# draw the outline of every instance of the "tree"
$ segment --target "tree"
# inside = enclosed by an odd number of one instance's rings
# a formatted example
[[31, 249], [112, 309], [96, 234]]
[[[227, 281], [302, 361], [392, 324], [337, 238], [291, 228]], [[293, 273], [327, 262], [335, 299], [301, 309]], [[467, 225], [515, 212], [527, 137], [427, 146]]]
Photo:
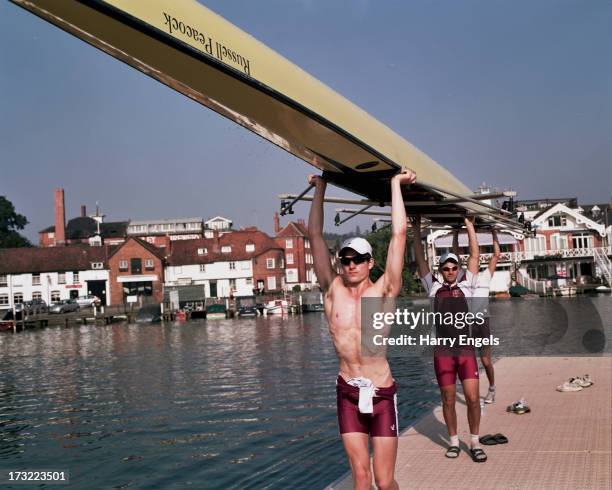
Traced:
[[[391, 228], [387, 227], [369, 234], [366, 237], [372, 247], [375, 264], [371, 272], [371, 278], [374, 283], [384, 272], [389, 244], [391, 239]], [[419, 284], [416, 278], [415, 271], [408, 268], [406, 258], [408, 250], [412, 245], [407, 239], [404, 268], [402, 272], [402, 295], [410, 294], [419, 291]]]
[[13, 203], [3, 196], [0, 196], [0, 248], [27, 247], [32, 246], [28, 239], [19, 234], [17, 230], [23, 230], [28, 223], [26, 216], [16, 213]]

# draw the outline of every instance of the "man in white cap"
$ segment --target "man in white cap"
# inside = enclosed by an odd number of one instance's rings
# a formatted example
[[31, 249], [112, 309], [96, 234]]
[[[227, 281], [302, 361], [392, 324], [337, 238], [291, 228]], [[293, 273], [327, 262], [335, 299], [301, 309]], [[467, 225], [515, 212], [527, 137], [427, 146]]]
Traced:
[[317, 279], [324, 293], [324, 305], [330, 331], [339, 360], [339, 375], [337, 379], [337, 404], [339, 428], [352, 471], [355, 488], [370, 490], [372, 481], [368, 441], [370, 436], [373, 448], [373, 464], [376, 486], [380, 489], [399, 489], [394, 477], [398, 432], [396, 401], [396, 387], [386, 357], [361, 355], [361, 298], [395, 298], [401, 290], [406, 238], [406, 215], [401, 186], [412, 184], [416, 181], [415, 173], [404, 171], [391, 178], [392, 212], [392, 231], [384, 274], [375, 282], [370, 281], [370, 271], [374, 265], [371, 246], [365, 239], [357, 237], [345, 241], [338, 253], [342, 271], [338, 275], [332, 267], [329, 252], [323, 236], [323, 204], [326, 182], [319, 176], [309, 176], [309, 183], [315, 186], [315, 195], [311, 206], [308, 227]]
[[[449, 348], [443, 345], [437, 345], [434, 349], [434, 368], [442, 399], [443, 415], [449, 434], [450, 441], [445, 456], [449, 458], [457, 458], [460, 452], [455, 404], [456, 400], [456, 380], [458, 376], [462, 385], [467, 407], [468, 423], [470, 430], [470, 454], [474, 462], [485, 462], [488, 458], [480, 446], [479, 437], [480, 419], [479, 372], [474, 347], [470, 346], [463, 348]], [[421, 221], [419, 216], [411, 217], [414, 236], [414, 249], [420, 277], [429, 297], [434, 298], [434, 310], [441, 313], [464, 314], [471, 310], [468, 301], [472, 298], [479, 269], [479, 251], [477, 237], [472, 219], [464, 218], [468, 236], [469, 256], [465, 273], [460, 275], [460, 261], [455, 253], [446, 253], [440, 258], [439, 269], [442, 282], [433, 277], [425, 258], [421, 241]], [[436, 326], [437, 336], [440, 332], [442, 337], [458, 336], [458, 328], [454, 324], [447, 327]]]

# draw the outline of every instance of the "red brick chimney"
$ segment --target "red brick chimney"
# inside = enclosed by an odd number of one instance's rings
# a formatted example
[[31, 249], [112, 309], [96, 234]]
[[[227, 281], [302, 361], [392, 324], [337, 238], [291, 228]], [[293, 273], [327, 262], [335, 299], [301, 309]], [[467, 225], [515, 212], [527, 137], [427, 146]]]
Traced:
[[278, 212], [277, 211], [274, 215], [274, 230], [275, 234], [277, 234], [279, 233], [281, 229], [280, 224], [280, 220]]
[[60, 188], [56, 188], [55, 191], [55, 245], [65, 245], [65, 212], [64, 193], [64, 189]]
[[81, 212], [80, 216], [82, 217], [86, 217], [87, 215], [86, 209], [86, 205], [81, 205]]

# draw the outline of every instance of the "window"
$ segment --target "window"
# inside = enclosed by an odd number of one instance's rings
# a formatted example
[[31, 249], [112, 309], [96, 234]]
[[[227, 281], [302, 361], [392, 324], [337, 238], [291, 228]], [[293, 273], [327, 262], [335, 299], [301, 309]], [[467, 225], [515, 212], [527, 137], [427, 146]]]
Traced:
[[274, 269], [275, 267], [275, 262], [274, 258], [267, 258], [266, 261], [266, 268], [269, 269]]
[[32, 299], [35, 300], [41, 300], [42, 298], [42, 293], [37, 291], [32, 293]]
[[80, 280], [79, 277], [79, 273], [78, 271], [74, 271], [73, 274], [73, 284], [79, 284]]
[[255, 244], [251, 243], [247, 243], [245, 248], [246, 250], [246, 252], [254, 252], [255, 250]]
[[206, 265], [204, 264], [200, 264], [199, 267], [200, 272], [206, 272]]
[[550, 216], [548, 219], [548, 226], [551, 227], [561, 227], [566, 226], [566, 218], [565, 216], [557, 215], [553, 215], [555, 216]]
[[294, 263], [294, 258], [292, 253], [288, 253], [286, 256], [286, 261], [288, 265], [290, 265]]
[[41, 284], [41, 280], [39, 272], [38, 274], [32, 274], [32, 285], [39, 285]]
[[66, 274], [64, 273], [58, 273], [58, 284], [66, 284]]
[[286, 270], [286, 282], [289, 283], [294, 283], [298, 282], [298, 270], [294, 268], [292, 268]]
[[198, 255], [203, 255], [207, 254], [207, 248], [203, 247], [205, 248], [198, 248], [197, 251]]
[[127, 260], [120, 260], [119, 263], [119, 270], [124, 272], [128, 270], [128, 264]]
[[249, 286], [247, 285], [251, 285], [253, 284], [253, 280], [252, 277], [247, 277], [245, 280], [246, 285]]
[[60, 292], [58, 291], [52, 291], [51, 294], [51, 302], [59, 302], [60, 300]]
[[221, 252], [224, 253], [231, 253], [232, 247], [230, 246], [222, 246], [221, 248]]
[[235, 270], [236, 268], [236, 263], [234, 262], [229, 262], [229, 269], [231, 270]]
[[145, 259], [145, 269], [149, 271], [154, 270], [154, 263], [153, 259]]
[[305, 239], [305, 248], [310, 248], [310, 243], [309, 239]]
[[130, 259], [130, 263], [131, 273], [134, 274], [138, 274], [142, 273], [142, 259], [140, 258], [132, 258]]
[[6, 274], [0, 274], [0, 287], [6, 286], [8, 285], [8, 281], [7, 276]]
[[14, 302], [14, 304], [18, 304], [23, 302], [23, 293], [15, 293], [13, 298]]
[[286, 248], [289, 249], [293, 248], [293, 239], [286, 239]]
[[269, 276], [267, 279], [267, 289], [270, 290], [276, 290], [276, 277], [272, 276]]
[[95, 262], [91, 263], [92, 270], [99, 270], [103, 269], [103, 263], [101, 262]]
[[550, 236], [551, 251], [552, 250], [560, 250], [567, 249], [568, 247], [568, 241], [567, 236], [558, 234], [554, 234]]
[[8, 294], [0, 294], [0, 306], [5, 306], [9, 305], [9, 298]]
[[538, 235], [534, 238], [525, 238], [525, 248], [526, 252], [542, 252], [546, 251], [546, 236]]
[[307, 253], [305, 257], [305, 261], [307, 264], [311, 264], [313, 263], [312, 256], [310, 253]]
[[591, 235], [583, 233], [584, 234], [574, 234], [572, 237], [572, 242], [573, 248], [583, 249], [588, 248], [593, 248], [593, 238]]

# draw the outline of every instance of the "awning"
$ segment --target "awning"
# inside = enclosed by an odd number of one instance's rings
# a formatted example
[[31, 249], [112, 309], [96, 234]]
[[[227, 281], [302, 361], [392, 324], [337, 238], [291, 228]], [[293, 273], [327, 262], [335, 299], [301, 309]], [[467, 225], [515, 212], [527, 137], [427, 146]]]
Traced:
[[154, 274], [148, 275], [141, 275], [119, 276], [117, 278], [117, 282], [121, 283], [134, 282], [138, 282], [157, 281], [159, 280], [158, 276]]
[[[448, 234], [435, 240], [435, 247], [440, 248], [452, 248], [453, 233]], [[482, 246], [489, 246], [493, 245], [491, 233], [486, 233], [477, 233], [478, 244]], [[517, 240], [510, 234], [504, 233], [498, 233], [498, 240], [501, 245], [517, 244]], [[466, 232], [459, 234], [459, 247], [468, 247], [468, 240]]]

